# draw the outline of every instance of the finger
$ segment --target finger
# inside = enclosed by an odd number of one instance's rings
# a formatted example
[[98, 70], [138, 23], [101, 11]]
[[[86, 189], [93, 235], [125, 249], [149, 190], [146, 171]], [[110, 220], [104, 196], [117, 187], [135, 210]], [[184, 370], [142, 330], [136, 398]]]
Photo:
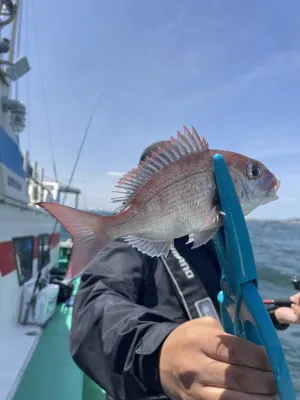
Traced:
[[300, 305], [300, 292], [299, 292], [295, 294], [290, 297], [290, 300], [294, 303]]
[[211, 386], [239, 391], [244, 393], [265, 395], [276, 394], [277, 390], [276, 382], [272, 372], [263, 372], [252, 368], [230, 365], [222, 362], [214, 361], [209, 361], [203, 369], [199, 377], [200, 379], [201, 385], [207, 386]]
[[222, 330], [223, 330], [223, 326], [221, 325], [219, 321], [212, 317], [200, 317], [202, 318], [198, 318], [199, 325], [201, 322], [201, 326], [205, 325], [215, 329]]
[[292, 304], [291, 306], [293, 310], [299, 313], [300, 311], [300, 306], [296, 304]]
[[279, 323], [290, 323], [296, 320], [297, 318], [297, 317], [294, 310], [293, 309], [291, 305], [291, 308], [281, 307], [275, 310], [275, 316]]
[[255, 395], [239, 392], [232, 390], [211, 387], [200, 388], [199, 394], [198, 396], [198, 392], [195, 396], [190, 397], [196, 400], [274, 400], [279, 398], [275, 395]]
[[263, 371], [272, 371], [270, 363], [266, 352], [264, 348], [244, 339], [233, 336], [225, 333], [222, 333], [217, 335], [213, 340], [209, 340], [205, 345], [205, 354], [210, 358], [230, 364], [245, 366], [259, 369]]
[[292, 304], [291, 307], [293, 310], [295, 314], [296, 319], [297, 321], [300, 317], [300, 306], [296, 305], [297, 304]]

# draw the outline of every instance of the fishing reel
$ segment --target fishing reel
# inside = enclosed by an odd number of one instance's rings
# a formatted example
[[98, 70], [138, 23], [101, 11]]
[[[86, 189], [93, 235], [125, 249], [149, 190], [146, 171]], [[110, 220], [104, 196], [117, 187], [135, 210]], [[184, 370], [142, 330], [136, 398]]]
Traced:
[[293, 285], [295, 290], [298, 291], [300, 291], [300, 277], [295, 276], [293, 277], [292, 277], [290, 281]]

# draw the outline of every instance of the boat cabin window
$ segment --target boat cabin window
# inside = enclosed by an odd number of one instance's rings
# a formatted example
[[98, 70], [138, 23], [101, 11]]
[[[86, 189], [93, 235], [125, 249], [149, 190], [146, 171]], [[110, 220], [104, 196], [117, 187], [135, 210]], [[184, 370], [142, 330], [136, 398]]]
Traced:
[[38, 267], [39, 271], [50, 262], [50, 252], [49, 235], [47, 234], [41, 234], [43, 235], [39, 235], [38, 250], [39, 248], [38, 255]]
[[33, 270], [33, 262], [34, 236], [28, 236], [24, 237], [13, 238], [12, 242], [13, 242], [14, 255], [17, 271], [20, 286], [32, 278]]

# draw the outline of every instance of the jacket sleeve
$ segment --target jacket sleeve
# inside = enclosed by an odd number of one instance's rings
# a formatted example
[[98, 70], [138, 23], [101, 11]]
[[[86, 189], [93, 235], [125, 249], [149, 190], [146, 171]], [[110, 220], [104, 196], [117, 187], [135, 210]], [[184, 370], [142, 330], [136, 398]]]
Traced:
[[174, 321], [152, 309], [147, 308], [138, 304], [139, 296], [143, 288], [143, 267], [152, 260], [121, 241], [116, 241], [105, 250], [98, 261], [86, 270], [81, 279], [81, 283], [75, 299], [70, 338], [70, 350], [75, 363], [92, 379], [97, 383], [111, 396], [115, 399], [134, 399], [165, 398], [160, 385], [158, 373], [158, 360], [160, 347], [170, 332], [178, 326]]
[[285, 330], [291, 325], [287, 324], [281, 323], [277, 320], [275, 313], [276, 307], [271, 305], [267, 305], [267, 310], [269, 314], [274, 326], [276, 330]]

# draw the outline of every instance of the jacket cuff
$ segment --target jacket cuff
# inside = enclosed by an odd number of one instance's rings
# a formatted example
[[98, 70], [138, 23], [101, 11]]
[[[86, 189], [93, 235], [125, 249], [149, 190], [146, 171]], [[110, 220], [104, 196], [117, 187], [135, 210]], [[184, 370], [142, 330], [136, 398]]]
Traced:
[[159, 361], [160, 351], [164, 341], [172, 331], [181, 324], [175, 323], [164, 322], [155, 324], [148, 329], [136, 350], [136, 362], [137, 362], [140, 379], [147, 389], [148, 393], [164, 394], [160, 381], [159, 370]]
[[289, 324], [284, 324], [279, 322], [276, 317], [275, 312], [275, 308], [274, 310], [270, 310], [269, 313], [271, 319], [276, 330], [286, 330], [289, 326]]

